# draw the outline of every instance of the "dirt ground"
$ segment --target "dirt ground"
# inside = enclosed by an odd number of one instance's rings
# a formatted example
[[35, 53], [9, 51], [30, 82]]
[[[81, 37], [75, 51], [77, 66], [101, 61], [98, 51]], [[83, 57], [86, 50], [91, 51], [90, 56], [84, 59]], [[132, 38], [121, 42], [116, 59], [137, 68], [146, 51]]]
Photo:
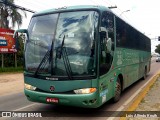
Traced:
[[23, 92], [24, 86], [24, 80], [23, 73], [7, 73], [9, 74], [3, 73], [5, 74], [0, 74], [0, 96], [3, 95], [14, 93], [19, 92]]

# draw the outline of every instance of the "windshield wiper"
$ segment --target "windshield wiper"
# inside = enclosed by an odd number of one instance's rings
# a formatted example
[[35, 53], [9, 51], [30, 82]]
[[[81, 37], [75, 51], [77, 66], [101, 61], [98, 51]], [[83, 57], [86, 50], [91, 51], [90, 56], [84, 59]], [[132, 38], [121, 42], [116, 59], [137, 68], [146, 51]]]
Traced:
[[[72, 79], [72, 74], [71, 76], [72, 72], [70, 64], [68, 57], [67, 52], [64, 46], [65, 36], [66, 35], [64, 35], [61, 46], [57, 48], [56, 57], [60, 59], [61, 59], [62, 56], [64, 63], [64, 64], [66, 71], [67, 74], [69, 79]], [[64, 49], [63, 50], [63, 48], [64, 48]]]
[[[64, 65], [66, 70], [67, 76], [68, 74], [69, 79], [72, 79], [72, 75], [71, 74], [72, 72], [70, 64], [67, 53], [65, 47], [64, 48], [62, 51], [62, 55], [64, 63]], [[63, 51], [64, 49], [64, 53]]]
[[38, 72], [43, 69], [45, 68], [46, 64], [51, 56], [52, 46], [53, 48], [53, 41], [50, 49], [48, 49], [48, 50], [41, 61], [39, 65], [34, 74], [35, 77], [37, 77]]
[[56, 57], [60, 59], [61, 59], [63, 47], [64, 46], [65, 34], [64, 36], [60, 47], [57, 48]]

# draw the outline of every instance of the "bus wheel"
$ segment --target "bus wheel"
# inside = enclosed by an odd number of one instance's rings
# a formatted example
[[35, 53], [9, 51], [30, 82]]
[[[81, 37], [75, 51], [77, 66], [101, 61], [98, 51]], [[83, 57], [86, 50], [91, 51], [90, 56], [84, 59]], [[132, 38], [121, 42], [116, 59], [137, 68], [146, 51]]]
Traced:
[[122, 87], [121, 84], [119, 77], [116, 82], [115, 91], [115, 96], [113, 97], [113, 101], [114, 103], [119, 101], [119, 100], [121, 96]]
[[143, 80], [145, 80], [147, 76], [147, 69], [145, 67], [144, 73]]

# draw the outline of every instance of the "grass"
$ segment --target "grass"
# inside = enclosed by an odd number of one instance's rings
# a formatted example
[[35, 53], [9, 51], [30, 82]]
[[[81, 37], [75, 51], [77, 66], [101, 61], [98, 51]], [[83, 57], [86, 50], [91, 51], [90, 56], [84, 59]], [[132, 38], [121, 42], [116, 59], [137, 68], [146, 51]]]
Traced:
[[141, 103], [145, 103], [144, 97], [141, 101]]
[[23, 72], [23, 67], [16, 67], [18, 68], [12, 67], [6, 67], [4, 68], [0, 68], [0, 74], [2, 73], [6, 73], [15, 72], [13, 73], [18, 72]]

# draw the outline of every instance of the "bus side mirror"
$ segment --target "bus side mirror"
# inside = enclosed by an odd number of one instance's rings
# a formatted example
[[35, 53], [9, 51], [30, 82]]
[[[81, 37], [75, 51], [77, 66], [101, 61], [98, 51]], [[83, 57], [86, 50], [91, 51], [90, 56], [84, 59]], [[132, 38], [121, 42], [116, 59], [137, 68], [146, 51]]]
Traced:
[[[18, 33], [22, 33], [23, 35], [23, 33], [27, 35], [27, 38], [29, 38], [28, 30], [26, 29], [19, 29], [18, 31], [17, 29], [14, 33], [14, 36], [13, 37], [16, 41], [17, 50], [19, 47], [19, 37]], [[20, 40], [24, 40], [23, 42], [25, 45], [25, 39], [22, 35], [21, 37], [22, 39]]]
[[114, 51], [114, 43], [112, 43], [111, 48], [112, 51]]
[[26, 33], [27, 37], [29, 36], [28, 31], [27, 29], [18, 29], [20, 30], [16, 30], [14, 33], [14, 38], [17, 38], [18, 37], [18, 33]]
[[104, 38], [108, 39], [108, 32], [106, 28], [104, 27], [100, 27], [100, 35], [103, 39]]

